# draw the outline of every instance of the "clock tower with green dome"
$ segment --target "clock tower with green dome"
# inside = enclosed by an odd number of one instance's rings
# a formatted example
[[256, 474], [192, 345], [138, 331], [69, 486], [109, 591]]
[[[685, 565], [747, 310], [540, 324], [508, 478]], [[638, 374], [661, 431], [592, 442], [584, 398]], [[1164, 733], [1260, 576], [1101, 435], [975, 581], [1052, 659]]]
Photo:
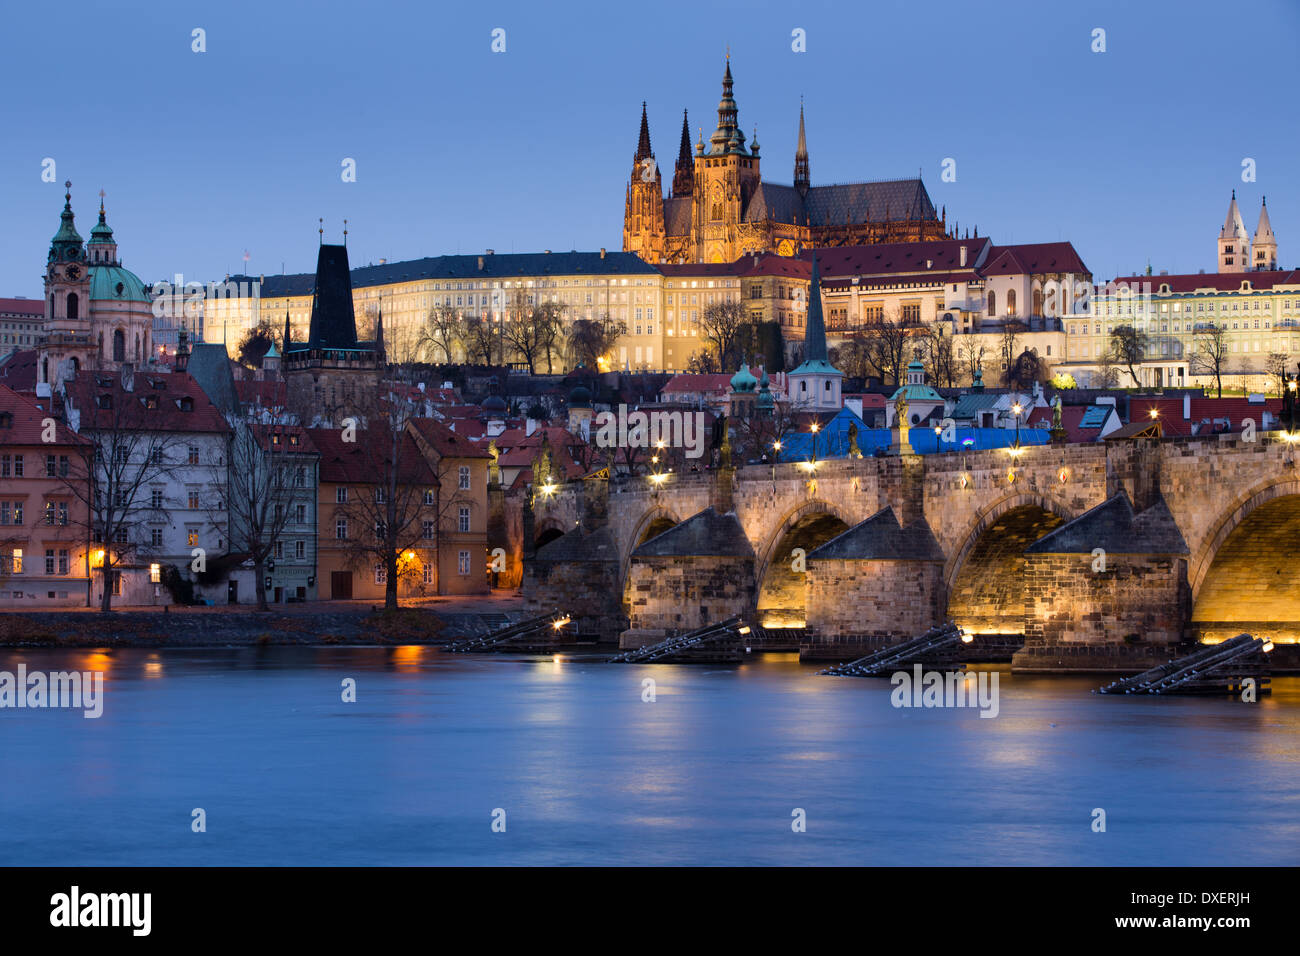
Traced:
[[91, 280], [82, 238], [76, 230], [70, 199], [71, 181], [65, 183], [65, 205], [61, 215], [60, 225], [50, 244], [45, 275], [44, 332], [39, 341], [38, 394], [47, 393], [78, 369], [95, 364], [90, 315]]

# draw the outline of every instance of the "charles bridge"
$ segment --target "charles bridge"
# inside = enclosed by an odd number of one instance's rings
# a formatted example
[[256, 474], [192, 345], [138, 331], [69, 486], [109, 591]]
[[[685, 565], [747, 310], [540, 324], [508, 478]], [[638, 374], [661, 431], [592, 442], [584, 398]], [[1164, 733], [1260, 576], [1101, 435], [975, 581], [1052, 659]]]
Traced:
[[1222, 641], [1244, 631], [1293, 647], [1300, 632], [1300, 595], [1293, 578], [1300, 547], [1300, 482], [1293, 447], [1276, 432], [1251, 437], [1148, 438], [1092, 444], [1063, 444], [744, 466], [677, 475], [659, 484], [647, 478], [589, 478], [538, 489], [518, 524], [524, 561], [522, 589], [531, 607], [564, 610], [579, 631], [634, 647], [738, 614], [769, 628], [801, 628], [800, 650], [807, 657], [847, 658], [951, 619], [982, 641], [1015, 641], [1014, 668], [1024, 670], [1133, 668], [1168, 657], [1173, 645]]

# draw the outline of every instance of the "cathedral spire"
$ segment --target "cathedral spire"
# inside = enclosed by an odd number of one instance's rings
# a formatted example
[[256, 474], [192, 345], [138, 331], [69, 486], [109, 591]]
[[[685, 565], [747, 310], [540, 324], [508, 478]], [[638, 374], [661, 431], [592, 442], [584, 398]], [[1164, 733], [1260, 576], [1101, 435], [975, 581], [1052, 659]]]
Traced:
[[653, 155], [651, 150], [646, 103], [643, 100], [643, 107], [637, 151], [634, 158], [634, 163], [639, 164], [645, 159]]
[[720, 155], [729, 152], [738, 152], [744, 155], [744, 134], [740, 130], [737, 122], [738, 110], [733, 94], [733, 82], [728, 54], [725, 72], [722, 83], [723, 94], [718, 106], [718, 125], [710, 141], [712, 145], [711, 154]]
[[806, 195], [810, 187], [809, 160], [807, 151], [803, 103], [801, 98], [798, 138], [795, 161], [794, 178], [794, 185], [802, 197]]
[[683, 197], [692, 195], [694, 182], [694, 163], [691, 150], [687, 112], [683, 110], [683, 124], [679, 149], [679, 153], [676, 163], [671, 195], [675, 197]]

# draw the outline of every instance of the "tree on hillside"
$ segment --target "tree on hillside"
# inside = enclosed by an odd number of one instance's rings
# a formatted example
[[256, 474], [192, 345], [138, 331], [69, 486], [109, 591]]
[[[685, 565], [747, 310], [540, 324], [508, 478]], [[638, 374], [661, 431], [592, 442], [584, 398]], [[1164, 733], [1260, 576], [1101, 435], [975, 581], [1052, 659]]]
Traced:
[[746, 312], [740, 302], [727, 300], [713, 303], [702, 309], [700, 321], [700, 336], [711, 349], [720, 369], [726, 369], [739, 366], [741, 360], [740, 353], [748, 341], [748, 321]]
[[1268, 354], [1266, 362], [1268, 373], [1279, 394], [1284, 396], [1289, 375], [1288, 371], [1289, 353], [1285, 351], [1273, 351]]
[[922, 339], [929, 382], [935, 387], [952, 388], [955, 380], [954, 343], [952, 335], [948, 334], [945, 324], [941, 322], [936, 322], [925, 329]]
[[239, 363], [250, 369], [260, 368], [263, 358], [273, 345], [282, 349], [281, 337], [283, 333], [277, 334], [268, 319], [263, 318], [257, 325], [246, 330], [236, 346], [236, 358]]
[[1230, 350], [1227, 323], [1206, 322], [1197, 324], [1194, 333], [1194, 349], [1191, 365], [1193, 374], [1213, 376], [1216, 383], [1218, 397], [1222, 398], [1222, 377], [1227, 368]]
[[463, 323], [459, 312], [451, 306], [441, 305], [433, 305], [428, 311], [423, 325], [419, 331], [417, 341], [418, 351], [422, 359], [437, 364], [440, 359], [447, 364], [453, 363], [463, 335]]
[[982, 368], [984, 357], [987, 351], [986, 345], [982, 344], [978, 335], [962, 335], [958, 347], [958, 358], [964, 378], [968, 380], [968, 384], [973, 384], [977, 374]]
[[1136, 373], [1136, 366], [1141, 363], [1149, 347], [1149, 340], [1145, 333], [1128, 324], [1122, 324], [1114, 328], [1110, 335], [1109, 349], [1113, 361], [1127, 370], [1132, 386], [1136, 387], [1141, 384]]
[[568, 334], [567, 355], [572, 368], [582, 365], [589, 369], [600, 370], [602, 358], [608, 367], [613, 366], [613, 355], [618, 339], [627, 333], [627, 322], [614, 319], [606, 312], [593, 319], [578, 319], [573, 322]]

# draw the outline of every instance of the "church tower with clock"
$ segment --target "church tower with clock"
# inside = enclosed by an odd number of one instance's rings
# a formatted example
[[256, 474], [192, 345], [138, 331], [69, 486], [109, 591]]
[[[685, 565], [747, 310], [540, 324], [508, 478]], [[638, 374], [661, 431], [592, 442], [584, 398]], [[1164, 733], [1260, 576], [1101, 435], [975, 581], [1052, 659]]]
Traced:
[[77, 232], [70, 203], [71, 181], [65, 183], [65, 203], [59, 228], [51, 242], [45, 275], [44, 334], [40, 339], [38, 369], [38, 394], [56, 387], [80, 368], [94, 366], [94, 349], [92, 344], [90, 316], [90, 277], [85, 261], [85, 251], [82, 238]]

